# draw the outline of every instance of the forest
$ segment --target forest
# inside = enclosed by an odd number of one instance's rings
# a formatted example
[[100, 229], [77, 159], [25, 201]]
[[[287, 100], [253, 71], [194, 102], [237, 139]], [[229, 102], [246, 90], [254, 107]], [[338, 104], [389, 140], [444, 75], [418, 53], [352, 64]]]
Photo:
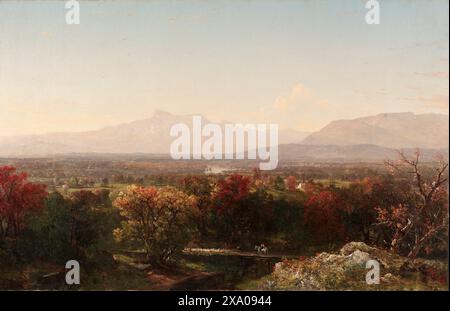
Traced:
[[[57, 161], [0, 161], [0, 174], [0, 289], [169, 289], [186, 288], [201, 289], [199, 279], [210, 289], [260, 289], [274, 281], [268, 279], [279, 263], [292, 265], [323, 252], [334, 252], [351, 242], [362, 242], [365, 246], [404, 258], [403, 267], [419, 259], [441, 262], [446, 260], [448, 251], [448, 165], [443, 158], [422, 164], [418, 150], [413, 158], [399, 153], [399, 160], [382, 164], [334, 164], [294, 166], [270, 172], [244, 168], [214, 173], [204, 170], [205, 164], [195, 163], [189, 171], [175, 169], [173, 173], [159, 174], [150, 168], [133, 170], [135, 166], [152, 167], [152, 159], [145, 162], [116, 162], [116, 170], [102, 167], [106, 162], [94, 160], [72, 160], [71, 175], [60, 176]], [[79, 260], [82, 271], [82, 283], [77, 287], [64, 284], [64, 266], [67, 260]], [[446, 273], [432, 265], [419, 270], [422, 282], [438, 284], [439, 288], [447, 287]], [[269, 269], [261, 268], [260, 260], [270, 260]], [[256, 250], [262, 244], [266, 249], [266, 255], [260, 255]], [[224, 279], [223, 274], [233, 274], [233, 280]], [[252, 260], [251, 264], [242, 264], [243, 257]], [[341, 289], [342, 284], [325, 288]], [[211, 260], [221, 254], [224, 260]], [[356, 278], [364, 281], [363, 273]], [[236, 268], [240, 273], [228, 273]]]

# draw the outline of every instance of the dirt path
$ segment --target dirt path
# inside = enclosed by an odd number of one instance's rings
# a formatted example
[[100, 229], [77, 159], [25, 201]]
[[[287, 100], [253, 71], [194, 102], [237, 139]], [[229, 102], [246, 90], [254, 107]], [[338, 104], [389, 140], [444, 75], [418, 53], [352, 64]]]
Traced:
[[221, 286], [222, 277], [222, 273], [218, 272], [208, 272], [194, 269], [182, 266], [173, 266], [154, 268], [147, 264], [143, 264], [138, 255], [134, 254], [134, 256], [130, 257], [124, 255], [114, 256], [118, 269], [128, 270], [141, 279], [145, 280], [145, 286], [144, 290], [186, 290], [190, 289], [194, 290], [199, 289], [210, 289], [215, 286]]
[[208, 288], [215, 283], [220, 280], [220, 273], [203, 272], [203, 271], [188, 269], [173, 268], [171, 269], [154, 269], [147, 272], [147, 277], [150, 282], [149, 286], [151, 290], [177, 290], [202, 289], [202, 287]]

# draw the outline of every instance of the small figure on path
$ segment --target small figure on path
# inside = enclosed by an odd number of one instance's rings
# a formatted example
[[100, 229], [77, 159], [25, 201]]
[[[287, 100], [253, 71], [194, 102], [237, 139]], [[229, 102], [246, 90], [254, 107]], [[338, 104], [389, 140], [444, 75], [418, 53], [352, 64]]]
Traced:
[[268, 247], [263, 244], [259, 245], [255, 245], [254, 250], [259, 254], [268, 254]]
[[254, 250], [259, 254], [261, 251], [261, 246], [259, 245], [255, 245]]
[[263, 244], [261, 244], [260, 249], [260, 253], [262, 254], [266, 254], [267, 256], [268, 252], [268, 247], [267, 247]]

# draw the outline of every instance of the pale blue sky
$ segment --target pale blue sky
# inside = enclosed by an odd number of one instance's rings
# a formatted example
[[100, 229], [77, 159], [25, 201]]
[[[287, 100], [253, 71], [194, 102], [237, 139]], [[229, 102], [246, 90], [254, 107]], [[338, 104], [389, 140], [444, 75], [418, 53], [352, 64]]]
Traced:
[[150, 117], [157, 108], [177, 114], [200, 113], [214, 120], [226, 120], [240, 122], [269, 122], [301, 130], [313, 131], [336, 119], [358, 117], [377, 113], [406, 111], [448, 113], [448, 1], [442, 0], [381, 0], [381, 25], [366, 25], [364, 17], [366, 12], [364, 0], [318, 1], [136, 1], [81, 1], [81, 25], [65, 25], [65, 1], [0, 1], [0, 135], [32, 134], [53, 131], [80, 131]]

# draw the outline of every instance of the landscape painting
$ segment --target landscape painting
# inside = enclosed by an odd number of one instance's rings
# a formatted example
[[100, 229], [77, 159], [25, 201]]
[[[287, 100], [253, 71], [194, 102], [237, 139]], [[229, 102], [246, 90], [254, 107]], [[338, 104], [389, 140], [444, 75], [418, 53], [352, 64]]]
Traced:
[[255, 290], [260, 291], [442, 291], [448, 289], [449, 32], [449, 1], [304, 0], [122, 1], [37, 1], [0, 1], [0, 290], [117, 291]]

